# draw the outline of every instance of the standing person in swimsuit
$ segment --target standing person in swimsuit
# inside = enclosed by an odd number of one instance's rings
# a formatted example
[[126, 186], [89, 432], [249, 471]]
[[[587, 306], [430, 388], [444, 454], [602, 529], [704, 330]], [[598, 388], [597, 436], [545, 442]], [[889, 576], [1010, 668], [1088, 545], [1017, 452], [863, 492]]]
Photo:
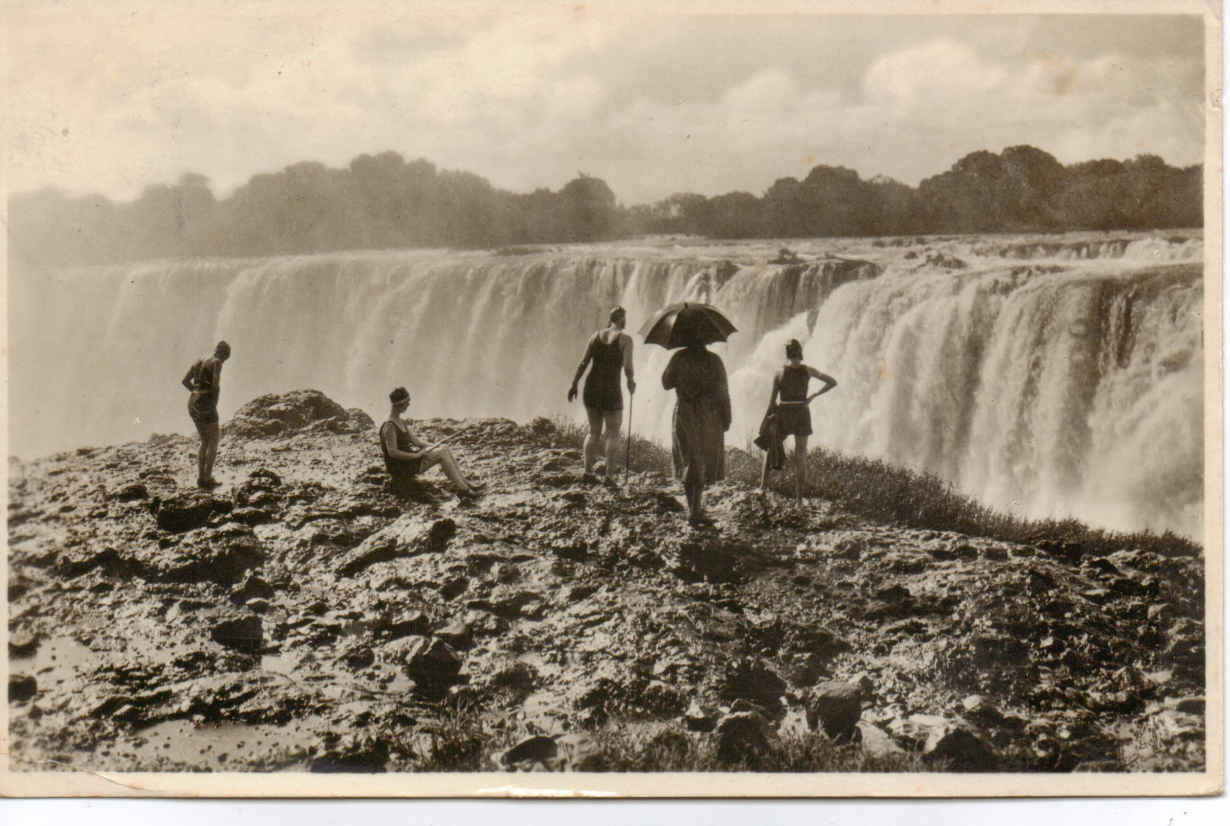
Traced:
[[625, 375], [630, 396], [636, 387], [633, 375], [633, 343], [631, 337], [623, 332], [626, 324], [626, 311], [618, 306], [610, 310], [608, 327], [595, 333], [591, 338], [567, 395], [569, 403], [576, 398], [578, 381], [592, 362], [592, 366], [586, 379], [582, 396], [588, 418], [589, 432], [584, 445], [584, 469], [587, 476], [592, 474], [594, 464], [599, 453], [605, 455], [608, 479], [613, 477], [611, 470], [617, 456], [623, 408], [619, 377], [621, 368]]
[[211, 488], [219, 485], [212, 475], [212, 469], [215, 462], [220, 439], [219, 419], [217, 409], [220, 387], [220, 378], [223, 363], [230, 357], [231, 349], [227, 342], [221, 340], [216, 346], [213, 357], [202, 359], [194, 363], [181, 382], [190, 392], [188, 411], [201, 437], [201, 446], [198, 458], [198, 487]]
[[410, 396], [405, 387], [397, 387], [389, 395], [391, 406], [389, 418], [380, 428], [380, 445], [393, 488], [398, 494], [405, 494], [414, 477], [436, 465], [441, 466], [446, 476], [457, 488], [461, 496], [468, 497], [477, 496], [485, 485], [468, 481], [462, 473], [452, 453], [447, 446], [431, 448], [412, 434], [407, 423], [402, 417], [410, 404]]
[[[800, 502], [806, 475], [806, 459], [808, 438], [812, 432], [810, 412], [807, 405], [812, 399], [833, 389], [838, 384], [834, 378], [802, 362], [803, 352], [799, 340], [791, 339], [785, 347], [787, 363], [775, 373], [768, 410], [776, 413], [779, 424], [779, 436], [783, 439], [790, 434], [794, 437], [795, 481], [795, 502]], [[807, 386], [812, 377], [824, 383], [824, 387], [811, 396], [807, 396]], [[769, 452], [767, 452], [762, 472], [761, 489], [766, 489], [769, 470]]]

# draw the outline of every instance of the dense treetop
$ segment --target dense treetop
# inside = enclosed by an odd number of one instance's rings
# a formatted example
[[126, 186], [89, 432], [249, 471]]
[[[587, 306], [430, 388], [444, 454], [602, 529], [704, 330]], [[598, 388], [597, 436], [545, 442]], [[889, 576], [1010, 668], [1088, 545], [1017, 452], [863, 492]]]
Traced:
[[713, 197], [681, 192], [653, 204], [623, 207], [605, 181], [582, 173], [557, 192], [542, 188], [526, 194], [501, 191], [476, 174], [438, 169], [426, 159], [407, 161], [395, 152], [358, 156], [343, 170], [303, 161], [275, 173], [256, 175], [225, 199], [217, 199], [205, 177], [186, 173], [177, 183], [150, 186], [134, 202], [118, 203], [99, 195], [71, 196], [53, 189], [14, 194], [9, 199], [9, 253], [20, 260], [41, 264], [100, 263], [179, 256], [255, 256], [340, 250], [421, 247], [494, 247], [517, 244], [600, 241], [651, 233], [686, 233], [717, 238], [858, 236], [939, 233], [1193, 227], [1202, 225], [1202, 167], [1174, 168], [1152, 154], [1125, 161], [1101, 159], [1066, 166], [1032, 146], [1014, 146], [998, 154], [980, 150], [963, 157], [947, 171], [922, 181], [916, 189], [879, 175], [865, 181], [852, 169], [818, 165], [802, 179], [778, 178], [762, 195], [734, 191]]

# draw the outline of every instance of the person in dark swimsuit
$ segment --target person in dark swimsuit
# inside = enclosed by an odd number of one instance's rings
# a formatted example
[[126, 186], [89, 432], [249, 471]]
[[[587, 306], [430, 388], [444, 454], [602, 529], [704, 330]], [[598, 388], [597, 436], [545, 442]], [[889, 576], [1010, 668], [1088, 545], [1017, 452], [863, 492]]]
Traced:
[[196, 427], [201, 440], [201, 446], [198, 458], [198, 487], [211, 488], [219, 485], [211, 474], [215, 462], [220, 439], [219, 419], [217, 409], [220, 387], [220, 378], [223, 363], [230, 357], [231, 349], [227, 342], [221, 341], [216, 345], [213, 357], [201, 359], [194, 363], [181, 382], [189, 391], [188, 412]]
[[633, 395], [636, 386], [633, 375], [633, 345], [631, 337], [623, 332], [626, 322], [626, 310], [617, 306], [609, 313], [609, 326], [597, 332], [591, 337], [583, 358], [578, 367], [567, 396], [569, 403], [576, 399], [578, 382], [588, 367], [592, 366], [586, 379], [582, 396], [588, 418], [589, 432], [584, 445], [584, 468], [587, 476], [591, 474], [597, 457], [604, 454], [608, 478], [613, 478], [612, 467], [617, 457], [623, 406], [619, 379], [621, 369], [625, 374], [629, 392]]
[[416, 476], [438, 464], [462, 496], [471, 497], [478, 495], [484, 487], [482, 483], [468, 481], [462, 473], [452, 453], [447, 446], [430, 447], [412, 434], [407, 423], [402, 417], [410, 402], [410, 396], [405, 387], [397, 387], [389, 395], [391, 404], [390, 417], [380, 428], [380, 445], [394, 490], [400, 494], [405, 494]]
[[[792, 339], [787, 344], [785, 350], [787, 363], [775, 373], [769, 404], [769, 411], [776, 414], [780, 437], [794, 436], [795, 492], [796, 503], [800, 501], [806, 477], [806, 459], [808, 438], [812, 433], [810, 412], [807, 405], [813, 399], [833, 389], [838, 384], [834, 378], [802, 362], [803, 352], [799, 341]], [[762, 474], [761, 489], [766, 489], [770, 465], [770, 453], [766, 452]], [[807, 386], [812, 377], [825, 384], [821, 389], [811, 396], [807, 396]]]

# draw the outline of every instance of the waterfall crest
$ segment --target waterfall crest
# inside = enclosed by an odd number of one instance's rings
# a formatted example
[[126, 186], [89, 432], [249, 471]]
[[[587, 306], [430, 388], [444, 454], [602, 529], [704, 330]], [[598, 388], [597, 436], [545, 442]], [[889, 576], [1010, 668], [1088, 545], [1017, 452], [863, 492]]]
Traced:
[[[413, 394], [411, 416], [584, 416], [564, 395], [589, 334], [603, 325], [610, 306], [625, 305], [633, 331], [660, 305], [685, 299], [709, 301], [727, 312], [740, 331], [716, 349], [727, 363], [736, 415], [729, 442], [742, 447], [755, 434], [786, 339], [803, 340], [806, 360], [839, 379], [839, 388], [813, 404], [814, 443], [934, 473], [992, 506], [1028, 516], [1070, 515], [1111, 528], [1167, 530], [1201, 537], [1203, 494], [1203, 368], [1201, 239], [1191, 232], [1181, 236], [903, 239], [789, 242], [805, 259], [802, 264], [770, 264], [772, 245], [650, 243], [579, 246], [512, 256], [434, 251], [349, 253], [250, 260], [191, 260], [9, 274], [10, 452], [25, 457], [82, 445], [142, 439], [155, 432], [191, 430], [179, 381], [189, 364], [225, 337], [235, 350], [223, 373], [222, 418], [258, 394], [310, 387], [382, 419], [388, 389], [404, 383]], [[657, 383], [668, 354], [636, 340], [637, 393], [633, 427], [666, 440], [672, 400]]]

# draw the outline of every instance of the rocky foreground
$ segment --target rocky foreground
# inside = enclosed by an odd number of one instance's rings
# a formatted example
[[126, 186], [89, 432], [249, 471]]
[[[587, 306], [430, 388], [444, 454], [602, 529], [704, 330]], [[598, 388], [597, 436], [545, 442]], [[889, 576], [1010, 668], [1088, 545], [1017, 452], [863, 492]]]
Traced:
[[[465, 469], [490, 485], [473, 503], [457, 500], [435, 469], [410, 500], [387, 490], [372, 420], [309, 390], [252, 401], [225, 428], [214, 493], [194, 490], [196, 439], [155, 436], [147, 443], [79, 450], [9, 467], [9, 731], [14, 769], [403, 771], [465, 769], [823, 768], [852, 770], [1189, 771], [1204, 767], [1203, 560], [1126, 548], [1096, 558], [1071, 543], [1038, 547], [866, 522], [820, 500], [800, 508], [732, 482], [711, 488], [712, 529], [687, 527], [677, 483], [655, 471], [633, 472], [627, 485], [583, 484], [575, 436], [542, 419], [526, 427], [502, 420], [420, 422], [420, 434], [430, 439], [465, 430], [453, 443]], [[798, 763], [806, 754], [826, 755], [824, 764]]]

